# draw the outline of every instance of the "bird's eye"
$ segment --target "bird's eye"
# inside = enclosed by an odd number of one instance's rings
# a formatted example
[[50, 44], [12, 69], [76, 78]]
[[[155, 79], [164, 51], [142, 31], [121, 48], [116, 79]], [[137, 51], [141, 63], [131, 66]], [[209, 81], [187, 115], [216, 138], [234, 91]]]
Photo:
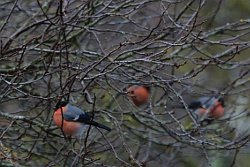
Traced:
[[134, 94], [134, 91], [130, 91], [131, 94]]

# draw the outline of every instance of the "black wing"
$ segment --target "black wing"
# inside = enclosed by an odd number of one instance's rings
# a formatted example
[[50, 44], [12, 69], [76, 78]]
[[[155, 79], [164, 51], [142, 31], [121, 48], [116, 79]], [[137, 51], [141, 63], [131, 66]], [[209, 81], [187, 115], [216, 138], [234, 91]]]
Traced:
[[92, 115], [87, 113], [87, 112], [82, 111], [80, 108], [73, 106], [69, 104], [66, 106], [68, 107], [66, 112], [63, 113], [64, 119], [68, 121], [84, 123], [85, 124], [91, 125], [104, 129], [108, 131], [112, 131], [111, 130], [110, 128], [106, 126], [96, 122], [92, 120]]

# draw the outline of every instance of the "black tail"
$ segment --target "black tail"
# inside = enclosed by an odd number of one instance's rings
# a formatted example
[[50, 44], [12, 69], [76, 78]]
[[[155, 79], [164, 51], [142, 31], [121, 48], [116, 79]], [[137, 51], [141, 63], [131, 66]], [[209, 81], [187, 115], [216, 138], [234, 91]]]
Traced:
[[102, 124], [98, 123], [94, 121], [89, 121], [91, 122], [85, 122], [90, 125], [91, 125], [104, 129], [108, 131], [112, 131], [110, 130], [112, 129]]

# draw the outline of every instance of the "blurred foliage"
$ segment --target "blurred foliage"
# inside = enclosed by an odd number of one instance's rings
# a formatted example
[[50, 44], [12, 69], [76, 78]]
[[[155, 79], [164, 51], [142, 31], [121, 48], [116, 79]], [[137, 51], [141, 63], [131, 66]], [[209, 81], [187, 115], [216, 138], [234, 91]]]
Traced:
[[[249, 14], [250, 2], [242, 0], [174, 0], [170, 1], [134, 0], [88, 0], [84, 1], [74, 0], [39, 0], [35, 1], [19, 0], [1, 0], [0, 5], [0, 150], [0, 166], [164, 166], [187, 167], [211, 166], [215, 167], [234, 166], [248, 167], [249, 162], [248, 158], [249, 128], [250, 55], [250, 21]], [[55, 104], [60, 99], [67, 100], [86, 111], [95, 113], [95, 120], [113, 128], [110, 134], [91, 127], [89, 136], [86, 132], [80, 139], [63, 135], [61, 130], [56, 127], [52, 121]], [[225, 98], [226, 115], [204, 127], [196, 120], [190, 110], [184, 107], [193, 100], [202, 96], [217, 96]], [[136, 108], [126, 93], [126, 88], [131, 85], [148, 85], [151, 89], [151, 97], [147, 104]]]

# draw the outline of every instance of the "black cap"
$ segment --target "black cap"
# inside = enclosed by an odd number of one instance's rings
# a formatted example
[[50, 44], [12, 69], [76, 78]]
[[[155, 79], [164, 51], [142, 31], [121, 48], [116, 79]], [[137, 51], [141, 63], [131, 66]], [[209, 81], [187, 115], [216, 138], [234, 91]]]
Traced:
[[59, 101], [56, 105], [55, 109], [58, 109], [67, 105], [69, 103], [65, 101]]

